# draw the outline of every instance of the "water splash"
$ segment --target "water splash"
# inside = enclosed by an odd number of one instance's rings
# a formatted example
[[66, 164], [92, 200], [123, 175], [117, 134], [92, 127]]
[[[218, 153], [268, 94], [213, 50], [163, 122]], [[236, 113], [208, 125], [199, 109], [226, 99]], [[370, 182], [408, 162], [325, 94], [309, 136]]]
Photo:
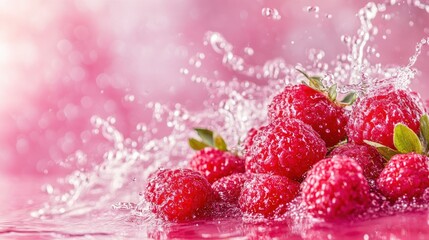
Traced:
[[[371, 85], [386, 81], [394, 82], [399, 87], [408, 87], [417, 72], [413, 68], [424, 46], [428, 44], [429, 38], [422, 39], [417, 45], [415, 53], [410, 59], [406, 67], [371, 65], [367, 55], [376, 54], [371, 45], [371, 36], [378, 34], [378, 29], [373, 24], [374, 19], [393, 5], [397, 5], [396, 0], [383, 4], [369, 3], [357, 13], [361, 25], [354, 36], [343, 35], [339, 40], [348, 47], [348, 52], [339, 54], [334, 61], [326, 62], [325, 51], [313, 48], [308, 50], [309, 65], [287, 63], [283, 58], [269, 59], [260, 65], [252, 65], [246, 61], [247, 57], [253, 57], [255, 49], [248, 47], [238, 51], [220, 32], [207, 32], [204, 38], [204, 44], [221, 57], [223, 66], [235, 72], [241, 77], [228, 81], [193, 75], [193, 69], [202, 68], [206, 55], [200, 51], [190, 58], [187, 66], [180, 69], [181, 73], [197, 83], [203, 84], [211, 97], [202, 104], [208, 108], [199, 112], [191, 112], [179, 104], [165, 105], [154, 102], [147, 103], [146, 107], [152, 111], [152, 119], [148, 122], [136, 124], [137, 138], [126, 138], [115, 126], [116, 118], [102, 118], [96, 115], [90, 120], [94, 128], [93, 133], [102, 135], [111, 145], [104, 155], [102, 163], [89, 171], [77, 170], [67, 177], [59, 180], [59, 186], [47, 185], [43, 188], [53, 199], [41, 209], [32, 213], [32, 217], [45, 218], [59, 216], [76, 216], [98, 211], [106, 211], [106, 205], [115, 211], [129, 212], [133, 216], [141, 217], [143, 222], [153, 221], [143, 198], [143, 187], [149, 174], [160, 167], [175, 167], [186, 166], [186, 160], [191, 152], [186, 143], [193, 126], [207, 126], [221, 133], [226, 133], [226, 139], [232, 148], [237, 148], [240, 141], [251, 127], [264, 124], [266, 108], [271, 97], [282, 89], [285, 84], [294, 84], [302, 80], [296, 69], [309, 69], [312, 74], [322, 74], [322, 80], [327, 84], [338, 82], [340, 94], [352, 90], [364, 93]], [[263, 8], [262, 15], [274, 20], [282, 19], [277, 9]], [[302, 226], [305, 220], [301, 219], [302, 214], [294, 214], [302, 211], [299, 205], [294, 207], [298, 210], [292, 212], [292, 218]], [[308, 6], [305, 11], [319, 14], [320, 8], [313, 6]], [[402, 203], [393, 207], [392, 212], [410, 208]], [[135, 95], [126, 95], [125, 100], [135, 105]], [[413, 1], [413, 5], [422, 9], [428, 7], [419, 1]], [[257, 83], [246, 81], [246, 77], [253, 77], [259, 80]], [[80, 153], [80, 159], [88, 158], [84, 153]]]

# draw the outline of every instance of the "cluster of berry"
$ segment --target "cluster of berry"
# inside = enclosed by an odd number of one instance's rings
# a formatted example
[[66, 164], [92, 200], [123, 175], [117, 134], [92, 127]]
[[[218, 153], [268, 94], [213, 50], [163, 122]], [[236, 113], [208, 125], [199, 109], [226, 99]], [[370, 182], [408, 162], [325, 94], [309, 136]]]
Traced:
[[[189, 169], [160, 170], [150, 176], [145, 192], [145, 198], [150, 204], [152, 211], [168, 221], [182, 221], [192, 219], [200, 215], [216, 203], [226, 203], [238, 206], [242, 213], [248, 216], [262, 216], [266, 218], [280, 216], [288, 211], [291, 201], [300, 195], [306, 210], [311, 216], [326, 219], [335, 219], [353, 216], [364, 212], [371, 204], [373, 193], [384, 196], [387, 201], [422, 199], [426, 189], [429, 188], [429, 119], [419, 98], [415, 93], [390, 86], [381, 87], [357, 99], [357, 95], [353, 93], [346, 95], [342, 101], [337, 101], [336, 84], [328, 88], [324, 87], [319, 78], [303, 73], [310, 83], [286, 87], [279, 95], [275, 96], [268, 108], [268, 124], [250, 130], [243, 144], [242, 157], [229, 151], [222, 137], [215, 133], [206, 129], [195, 129], [202, 140], [189, 139], [190, 146], [198, 151], [189, 162]], [[357, 100], [352, 108], [348, 107]]]

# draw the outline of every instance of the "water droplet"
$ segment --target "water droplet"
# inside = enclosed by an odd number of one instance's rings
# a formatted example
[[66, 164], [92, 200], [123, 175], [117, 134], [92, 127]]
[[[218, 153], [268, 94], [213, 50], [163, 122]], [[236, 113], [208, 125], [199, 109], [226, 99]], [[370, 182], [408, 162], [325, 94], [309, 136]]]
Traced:
[[341, 41], [347, 45], [351, 43], [351, 37], [347, 35], [342, 35], [341, 37]]
[[54, 191], [54, 189], [52, 185], [48, 184], [44, 185], [43, 186], [43, 191], [49, 194], [52, 194]]
[[125, 95], [124, 100], [127, 102], [133, 102], [135, 100], [135, 96], [130, 94], [126, 94], [128, 95]]
[[107, 118], [107, 122], [110, 124], [115, 124], [116, 122], [116, 118], [112, 116], [110, 116]]
[[135, 209], [137, 205], [135, 203], [127, 202], [120, 202], [112, 205], [112, 209], [117, 210], [130, 210]]
[[325, 52], [322, 50], [313, 49], [309, 49], [309, 51], [308, 56], [311, 61], [317, 61], [321, 60], [325, 56]]
[[250, 47], [246, 47], [244, 50], [244, 51], [247, 55], [252, 56], [254, 54], [254, 50]]
[[384, 14], [383, 13], [382, 18], [386, 20], [391, 20], [392, 19], [392, 15], [390, 14]]
[[281, 16], [276, 8], [262, 8], [262, 16], [266, 17], [273, 20], [280, 20], [281, 18]]
[[318, 13], [320, 9], [318, 6], [308, 6], [304, 8], [304, 11], [311, 13], [311, 12]]
[[188, 75], [189, 74], [189, 70], [186, 68], [180, 68], [180, 73], [184, 75]]

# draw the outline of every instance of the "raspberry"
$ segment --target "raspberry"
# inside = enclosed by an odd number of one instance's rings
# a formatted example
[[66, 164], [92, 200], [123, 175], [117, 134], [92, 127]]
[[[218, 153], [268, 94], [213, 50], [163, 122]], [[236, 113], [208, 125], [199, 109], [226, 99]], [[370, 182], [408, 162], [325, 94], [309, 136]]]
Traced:
[[210, 184], [221, 178], [230, 175], [234, 173], [243, 173], [245, 170], [245, 160], [229, 152], [223, 151], [213, 148], [207, 147], [197, 152], [191, 159], [189, 163], [191, 169], [199, 172], [205, 176]]
[[212, 187], [215, 193], [219, 199], [225, 202], [236, 204], [238, 203], [238, 199], [239, 197], [245, 181], [249, 179], [250, 175], [242, 173], [238, 173], [228, 176], [224, 177], [218, 180], [212, 184]]
[[359, 145], [351, 143], [346, 143], [348, 144], [341, 145], [332, 150], [332, 152], [328, 155], [332, 156], [337, 155], [343, 155], [354, 159], [360, 165], [363, 170], [363, 174], [367, 179], [376, 180], [384, 167], [384, 160], [382, 156], [378, 152], [375, 148], [367, 145]]
[[309, 213], [314, 216], [326, 219], [333, 219], [347, 217], [351, 215], [360, 213], [366, 209], [370, 203], [370, 189], [367, 181], [363, 175], [362, 169], [355, 160], [346, 156], [336, 155], [331, 158], [324, 159], [317, 163], [309, 172], [307, 177], [303, 183], [302, 188], [303, 201], [307, 208]]
[[248, 131], [246, 138], [244, 140], [242, 145], [245, 153], [246, 153], [247, 150], [250, 149], [253, 144], [253, 139], [257, 133], [258, 131], [258, 129], [252, 128]]
[[291, 179], [299, 181], [303, 179], [303, 174], [310, 169], [313, 164], [325, 157], [327, 150], [324, 142], [317, 133], [308, 125], [299, 120], [286, 118], [273, 122], [266, 126], [260, 128], [253, 138], [253, 144], [250, 148], [246, 150], [246, 168], [249, 172], [256, 173], [271, 173], [285, 176]]
[[399, 198], [404, 198], [408, 199], [415, 198], [421, 198], [424, 192], [429, 186], [429, 158], [423, 155], [412, 153], [400, 154], [393, 156], [382, 172], [377, 180], [377, 186], [379, 190], [384, 196], [393, 201]]
[[346, 133], [345, 128], [348, 118], [343, 107], [339, 106], [335, 102], [331, 100], [321, 92], [306, 85], [300, 84], [302, 85], [288, 86], [279, 95], [275, 96], [270, 105], [268, 111], [268, 116], [271, 122], [277, 119], [296, 118], [311, 126], [321, 137], [326, 143], [327, 147], [333, 146], [342, 140], [346, 138]]
[[288, 203], [295, 198], [299, 190], [299, 183], [282, 176], [267, 174], [257, 174], [247, 181], [245, 183], [239, 198], [239, 206], [243, 213], [253, 216], [261, 215], [265, 217], [271, 217], [278, 216], [284, 213], [288, 210]]
[[192, 219], [198, 216], [199, 211], [206, 207], [213, 195], [211, 187], [207, 180], [200, 173], [187, 169], [176, 169], [174, 170], [168, 169], [166, 170], [160, 170], [150, 176], [145, 191], [145, 198], [151, 205], [151, 210], [166, 220], [173, 221], [183, 221]]
[[362, 99], [356, 103], [347, 126], [347, 131], [349, 139], [353, 142], [359, 144], [364, 144], [364, 140], [367, 140], [381, 144], [391, 148], [395, 149], [393, 139], [394, 128], [397, 123], [402, 123], [410, 128], [417, 133], [419, 132], [419, 119], [424, 111], [422, 103], [414, 102], [418, 99], [413, 94], [405, 90], [396, 90], [390, 87], [379, 90], [367, 97]]

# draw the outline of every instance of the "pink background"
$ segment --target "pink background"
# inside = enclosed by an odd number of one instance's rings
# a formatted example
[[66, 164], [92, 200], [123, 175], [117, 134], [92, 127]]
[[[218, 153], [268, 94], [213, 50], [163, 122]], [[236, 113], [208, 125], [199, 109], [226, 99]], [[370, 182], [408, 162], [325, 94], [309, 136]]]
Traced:
[[[54, 1], [0, 1], [0, 100], [0, 174], [29, 175], [52, 175], [63, 174], [79, 167], [87, 168], [101, 159], [101, 153], [110, 145], [101, 138], [91, 134], [90, 116], [97, 115], [102, 117], [113, 116], [117, 119], [116, 127], [127, 136], [134, 136], [137, 123], [146, 121], [151, 117], [143, 106], [150, 101], [158, 101], [162, 103], [181, 103], [190, 109], [197, 110], [202, 108], [201, 100], [207, 95], [202, 86], [191, 82], [188, 77], [179, 72], [183, 67], [211, 78], [217, 70], [219, 79], [230, 79], [235, 76], [243, 77], [222, 66], [221, 58], [208, 47], [203, 45], [204, 35], [207, 31], [219, 31], [234, 47], [234, 51], [242, 55], [244, 47], [253, 47], [255, 54], [245, 59], [248, 63], [262, 65], [265, 61], [278, 57], [284, 58], [289, 64], [308, 63], [307, 55], [310, 48], [323, 49], [327, 60], [332, 60], [339, 52], [346, 52], [346, 46], [339, 41], [342, 34], [354, 35], [360, 24], [355, 13], [366, 4], [360, 1], [342, 0], [318, 1], [319, 17], [302, 9], [309, 6], [315, 6], [315, 1], [272, 1], [209, 1], [193, 0], [161, 1], [157, 0], [137, 1], [104, 1], [96, 0]], [[374, 41], [374, 46], [381, 55], [380, 59], [372, 56], [370, 61], [386, 64], [406, 65], [415, 48], [416, 43], [429, 34], [429, 13], [403, 4], [402, 8], [394, 7], [385, 13], [392, 13], [393, 19], [378, 17], [375, 22], [379, 32]], [[416, 66], [421, 72], [413, 85], [423, 96], [429, 96], [426, 79], [429, 75], [428, 60], [429, 50], [426, 46]], [[78, 150], [83, 150], [91, 161], [84, 163], [63, 160]], [[278, 21], [262, 16], [261, 11], [264, 7], [277, 8], [282, 18]], [[201, 51], [205, 56], [201, 68], [190, 67], [187, 61]], [[136, 97], [134, 101], [129, 101], [129, 95]]]

